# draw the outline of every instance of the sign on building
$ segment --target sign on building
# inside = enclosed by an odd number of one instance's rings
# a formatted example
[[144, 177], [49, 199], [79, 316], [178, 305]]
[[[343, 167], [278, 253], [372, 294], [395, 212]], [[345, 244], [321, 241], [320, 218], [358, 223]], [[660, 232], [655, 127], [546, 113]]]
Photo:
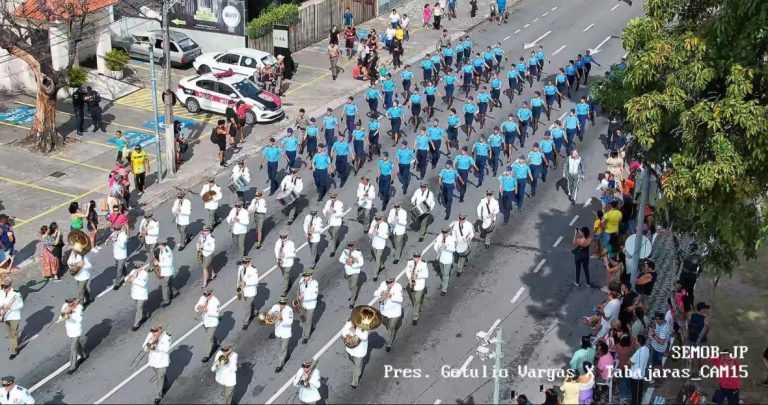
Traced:
[[245, 4], [243, 0], [187, 0], [184, 5], [180, 4], [176, 4], [171, 10], [170, 15], [170, 22], [172, 27], [203, 31], [207, 31], [238, 36], [245, 36], [246, 17], [245, 14]]

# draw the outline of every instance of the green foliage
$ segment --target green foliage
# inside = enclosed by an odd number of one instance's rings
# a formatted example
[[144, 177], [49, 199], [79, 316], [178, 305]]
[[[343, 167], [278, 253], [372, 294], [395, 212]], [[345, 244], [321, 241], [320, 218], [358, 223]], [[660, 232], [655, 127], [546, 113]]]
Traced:
[[105, 60], [107, 67], [110, 71], [123, 71], [124, 67], [130, 59], [128, 53], [120, 49], [113, 49], [105, 54]]
[[79, 87], [84, 84], [87, 80], [87, 72], [84, 68], [77, 66], [73, 66], [68, 72], [68, 83], [69, 87], [73, 87], [75, 88]]
[[247, 32], [249, 37], [254, 38], [260, 37], [269, 33], [274, 25], [289, 25], [298, 21], [299, 17], [299, 7], [294, 4], [284, 4], [277, 7], [270, 8], [260, 16], [251, 20], [247, 25]]
[[754, 258], [758, 247], [768, 236], [768, 223], [761, 214], [768, 185], [768, 70], [768, 0], [649, 0], [645, 5], [646, 17], [631, 20], [622, 34], [622, 42], [628, 53], [628, 68], [602, 83], [596, 91], [602, 105], [624, 114], [643, 148], [640, 158], [650, 162], [669, 163], [670, 169], [663, 175], [664, 199], [662, 205], [668, 209], [677, 231], [692, 234], [712, 251], [708, 259], [714, 271], [729, 273], [741, 257]]

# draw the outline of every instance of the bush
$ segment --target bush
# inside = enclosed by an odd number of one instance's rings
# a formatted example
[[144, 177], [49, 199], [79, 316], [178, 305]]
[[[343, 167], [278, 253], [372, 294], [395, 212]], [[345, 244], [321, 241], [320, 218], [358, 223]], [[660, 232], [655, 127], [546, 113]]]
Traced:
[[74, 66], [69, 70], [68, 75], [68, 81], [69, 87], [77, 88], [83, 85], [87, 80], [87, 71], [83, 68], [78, 66]]
[[274, 25], [290, 25], [298, 21], [299, 11], [299, 7], [294, 4], [284, 4], [280, 6], [270, 9], [257, 18], [251, 20], [247, 25], [247, 33], [249, 37], [254, 38], [260, 37], [269, 33]]
[[105, 54], [105, 60], [107, 68], [111, 71], [123, 71], [124, 67], [128, 61], [129, 57], [128, 53], [120, 49], [113, 49]]

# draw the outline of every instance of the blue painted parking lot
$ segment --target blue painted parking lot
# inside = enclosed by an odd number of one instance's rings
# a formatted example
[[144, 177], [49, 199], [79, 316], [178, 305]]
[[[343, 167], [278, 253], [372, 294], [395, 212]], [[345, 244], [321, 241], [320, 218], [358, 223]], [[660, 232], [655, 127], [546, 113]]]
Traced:
[[34, 118], [35, 112], [35, 108], [30, 107], [26, 106], [18, 106], [6, 111], [0, 112], [0, 121], [6, 122], [11, 124], [23, 126], [27, 126], [31, 125]]

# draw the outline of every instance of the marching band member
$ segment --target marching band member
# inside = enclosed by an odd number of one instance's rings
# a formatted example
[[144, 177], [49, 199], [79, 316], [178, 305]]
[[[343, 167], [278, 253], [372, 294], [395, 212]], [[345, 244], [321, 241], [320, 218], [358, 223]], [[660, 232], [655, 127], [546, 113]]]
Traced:
[[163, 300], [162, 306], [169, 306], [174, 294], [173, 287], [173, 279], [175, 275], [175, 272], [173, 252], [163, 240], [158, 243], [158, 265], [160, 268], [160, 276], [161, 292]]
[[254, 298], [257, 294], [257, 288], [259, 280], [258, 270], [251, 265], [252, 261], [250, 257], [244, 257], [238, 269], [238, 275], [237, 288], [241, 289], [241, 294], [243, 298], [245, 309], [242, 330], [247, 330], [249, 324], [253, 317], [253, 304]]
[[408, 261], [405, 274], [409, 281], [408, 287], [413, 305], [412, 325], [417, 325], [421, 310], [426, 282], [429, 275], [428, 267], [426, 262], [421, 260], [421, 253], [417, 252], [413, 254], [413, 259]]
[[347, 248], [342, 253], [339, 259], [340, 263], [344, 264], [345, 276], [348, 282], [348, 287], [350, 291], [350, 295], [348, 299], [350, 309], [354, 308], [359, 290], [358, 281], [358, 277], [364, 264], [364, 258], [362, 252], [355, 247], [355, 241], [350, 241], [347, 246]]
[[117, 290], [123, 283], [127, 272], [125, 262], [128, 256], [128, 252], [127, 248], [128, 238], [126, 227], [121, 223], [116, 223], [113, 228], [117, 228], [110, 237], [113, 243], [113, 255], [116, 265], [116, 271], [115, 280], [112, 289]]
[[273, 305], [268, 313], [272, 315], [277, 314], [277, 319], [275, 322], [275, 329], [274, 333], [270, 335], [270, 339], [280, 338], [280, 365], [275, 369], [275, 373], [281, 372], [287, 360], [288, 356], [289, 342], [292, 335], [293, 311], [291, 307], [287, 305], [288, 301], [285, 295], [280, 297], [278, 304]]
[[317, 281], [313, 279], [313, 269], [311, 268], [303, 273], [303, 280], [299, 285], [298, 299], [300, 299], [303, 315], [303, 323], [302, 321], [303, 335], [302, 344], [306, 344], [314, 327], [313, 320], [314, 311], [316, 307], [319, 293], [319, 285]]
[[187, 235], [186, 228], [190, 224], [191, 206], [191, 202], [185, 198], [185, 193], [182, 192], [177, 195], [177, 200], [173, 203], [172, 212], [175, 217], [175, 221], [179, 237], [177, 241], [179, 251], [183, 250], [189, 241], [189, 236]]
[[401, 208], [400, 202], [396, 202], [389, 213], [387, 222], [392, 230], [394, 253], [394, 264], [398, 264], [402, 256], [402, 252], [404, 244], [404, 236], [406, 232], [406, 227], [408, 223], [408, 216], [406, 211]]
[[499, 208], [499, 201], [493, 196], [494, 192], [490, 190], [486, 190], [486, 197], [480, 201], [477, 207], [477, 213], [480, 224], [481, 237], [484, 241], [486, 249], [490, 246], [491, 233], [494, 231], [496, 218], [500, 211]]
[[88, 288], [88, 282], [91, 276], [92, 264], [90, 260], [90, 253], [83, 254], [73, 249], [70, 255], [67, 263], [70, 269], [74, 266], [80, 267], [80, 270], [72, 277], [77, 283], [78, 292], [76, 298], [86, 306], [94, 301]]
[[224, 404], [231, 404], [236, 383], [237, 364], [238, 356], [230, 344], [218, 350], [214, 356], [214, 362], [210, 370], [215, 373], [215, 381], [223, 387]]
[[401, 285], [395, 281], [395, 277], [389, 276], [386, 281], [381, 283], [379, 287], [373, 295], [380, 300], [380, 311], [383, 318], [383, 323], [389, 332], [386, 342], [386, 352], [390, 352], [392, 344], [396, 336], [397, 331], [400, 325], [402, 315], [403, 289]]
[[460, 277], [466, 266], [471, 249], [470, 243], [474, 236], [474, 230], [472, 224], [466, 220], [466, 214], [459, 214], [459, 221], [454, 223], [452, 226], [452, 235], [456, 241], [457, 271], [457, 277]]
[[166, 379], [165, 378], [166, 370], [169, 365], [170, 359], [169, 351], [172, 345], [171, 336], [163, 330], [163, 327], [158, 326], [151, 328], [142, 346], [143, 351], [148, 352], [148, 365], [155, 371], [155, 396], [154, 405], [159, 404], [163, 396]]
[[205, 224], [213, 229], [219, 221], [216, 214], [219, 207], [219, 203], [223, 196], [221, 189], [215, 182], [215, 178], [210, 178], [207, 184], [202, 187], [200, 194], [201, 198], [207, 193], [212, 192], [212, 196], [210, 201], [204, 203], [204, 207], [208, 212], [208, 218]]
[[148, 297], [148, 291], [149, 275], [142, 262], [135, 262], [133, 270], [127, 275], [127, 281], [131, 283], [131, 297], [136, 303], [136, 311], [132, 331], [136, 332], [146, 319], [144, 311], [144, 306]]
[[196, 316], [202, 316], [204, 329], [205, 329], [207, 338], [204, 346], [202, 362], [206, 362], [209, 361], [213, 348], [218, 345], [216, 341], [215, 332], [219, 323], [220, 309], [220, 301], [213, 294], [213, 290], [209, 289], [203, 292], [203, 294], [195, 305], [195, 311], [198, 315]]
[[256, 248], [260, 250], [263, 240], [263, 226], [267, 212], [266, 198], [265, 200], [261, 191], [257, 191], [254, 198], [249, 205], [248, 210], [254, 217], [256, 232]]
[[277, 264], [283, 275], [283, 284], [281, 290], [281, 295], [286, 295], [291, 285], [290, 273], [294, 263], [295, 255], [296, 255], [294, 242], [288, 239], [289, 229], [285, 227], [280, 234], [280, 238], [276, 243], [274, 250]]
[[244, 202], [245, 200], [245, 192], [251, 180], [249, 168], [245, 164], [245, 160], [240, 160], [237, 165], [233, 167], [231, 175], [231, 181], [237, 184], [238, 181], [242, 176], [243, 182], [245, 185], [236, 192], [238, 199]]
[[356, 195], [357, 197], [357, 218], [359, 223], [363, 224], [370, 222], [370, 213], [376, 194], [375, 187], [370, 182], [368, 177], [362, 176], [361, 181], [358, 187]]
[[245, 238], [248, 231], [249, 219], [249, 215], [247, 210], [243, 208], [243, 201], [236, 201], [234, 205], [227, 217], [227, 222], [230, 223], [233, 242], [237, 249], [238, 257], [244, 257], [246, 253], [245, 244]]
[[298, 175], [298, 169], [294, 167], [290, 171], [290, 175], [283, 177], [280, 186], [280, 188], [285, 195], [289, 194], [293, 194], [294, 199], [291, 203], [286, 205], [285, 210], [288, 220], [288, 225], [291, 225], [295, 220], [299, 212], [299, 206], [298, 202], [300, 193], [303, 191], [303, 180]]
[[[68, 298], [62, 306], [60, 312], [60, 316], [57, 322], [65, 321], [65, 329], [67, 336], [70, 340], [70, 360], [68, 374], [73, 374], [82, 362], [88, 358], [85, 352], [80, 339], [82, 335], [83, 306], [74, 298]], [[78, 356], [82, 359], [78, 362]]]
[[207, 286], [210, 280], [215, 279], [216, 275], [212, 268], [212, 261], [215, 248], [215, 239], [211, 233], [211, 227], [205, 226], [197, 242], [197, 251], [203, 256], [202, 265], [203, 281], [202, 279], [203, 289]]
[[144, 235], [144, 244], [148, 255], [152, 254], [158, 241], [160, 228], [158, 220], [155, 220], [151, 211], [146, 211], [139, 227], [140, 235]]
[[319, 392], [321, 381], [319, 372], [315, 367], [315, 366], [312, 360], [302, 363], [302, 368], [299, 369], [293, 380], [293, 386], [299, 388], [298, 397], [301, 402], [307, 404], [314, 404], [322, 398]]
[[[434, 208], [435, 204], [434, 194], [428, 188], [427, 183], [422, 182], [419, 189], [416, 190], [410, 200], [411, 204], [415, 207], [419, 206], [422, 204], [426, 204], [430, 212]], [[419, 216], [416, 220], [419, 222], [420, 234], [418, 241], [422, 242], [426, 234], [429, 221], [428, 220], [429, 215], [426, 213]]]
[[344, 214], [344, 209], [343, 202], [337, 199], [337, 193], [333, 192], [330, 196], [330, 200], [326, 202], [323, 212], [327, 219], [329, 224], [329, 230], [331, 237], [330, 247], [331, 251], [330, 256], [334, 257], [339, 244], [339, 232], [341, 227]]
[[371, 224], [369, 228], [368, 234], [371, 239], [372, 255], [375, 262], [375, 274], [372, 281], [377, 281], [379, 275], [383, 268], [383, 255], [387, 240], [389, 236], [389, 225], [383, 221], [383, 217], [381, 214], [377, 214], [374, 221]]
[[456, 239], [451, 234], [451, 228], [447, 227], [442, 229], [442, 234], [438, 235], [433, 245], [433, 249], [439, 256], [438, 258], [440, 266], [442, 283], [441, 288], [441, 296], [446, 295], [452, 269], [456, 247]]
[[356, 336], [359, 340], [359, 344], [353, 348], [346, 347], [347, 352], [354, 364], [354, 369], [352, 376], [351, 386], [354, 390], [358, 387], [360, 377], [362, 372], [364, 360], [367, 355], [368, 349], [368, 331], [356, 326], [351, 320], [346, 322], [342, 330], [342, 339], [346, 339], [350, 336]]
[[26, 388], [19, 386], [15, 384], [15, 377], [11, 376], [2, 377], [1, 383], [3, 388], [0, 391], [0, 404], [24, 404], [31, 405], [36, 403], [34, 399]]
[[313, 265], [319, 261], [318, 249], [318, 244], [321, 239], [321, 235], [323, 227], [323, 220], [318, 214], [317, 216], [318, 210], [316, 206], [312, 206], [310, 209], [310, 213], [305, 216], [303, 225], [303, 229], [306, 236], [307, 240], [313, 260]]
[[20, 293], [12, 289], [10, 281], [4, 281], [2, 285], [2, 291], [0, 291], [0, 318], [6, 326], [10, 353], [9, 360], [13, 360], [18, 354], [19, 325], [21, 316], [21, 310], [24, 305], [23, 298]]

